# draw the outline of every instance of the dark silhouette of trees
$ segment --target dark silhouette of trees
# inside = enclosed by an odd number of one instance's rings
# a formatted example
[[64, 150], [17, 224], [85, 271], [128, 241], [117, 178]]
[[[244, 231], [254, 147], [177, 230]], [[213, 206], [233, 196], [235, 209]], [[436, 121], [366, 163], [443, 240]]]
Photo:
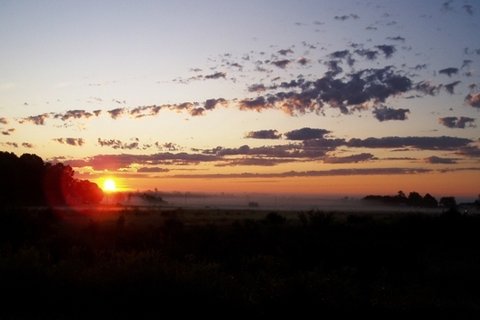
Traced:
[[55, 164], [46, 163], [38, 156], [34, 154], [24, 154], [18, 158], [14, 153], [0, 152], [0, 175], [3, 181], [0, 185], [0, 205], [48, 205], [52, 206], [65, 205], [88, 204], [99, 203], [103, 197], [103, 192], [96, 184], [87, 180], [74, 179], [74, 171], [70, 166], [59, 163]]
[[[419, 193], [414, 191], [409, 193], [408, 198], [403, 191], [399, 191], [396, 196], [382, 195], [369, 195], [363, 198], [363, 200], [371, 201], [389, 205], [399, 205], [419, 207], [434, 208], [438, 207], [439, 203], [432, 195], [428, 193], [422, 197]], [[446, 198], [451, 198], [450, 196]]]

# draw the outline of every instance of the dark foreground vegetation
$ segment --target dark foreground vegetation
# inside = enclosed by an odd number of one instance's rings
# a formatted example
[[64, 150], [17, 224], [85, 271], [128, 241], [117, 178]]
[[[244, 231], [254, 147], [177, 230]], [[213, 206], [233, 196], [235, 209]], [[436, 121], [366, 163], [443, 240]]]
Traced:
[[[135, 319], [153, 316], [184, 315], [222, 315], [229, 318], [252, 314], [294, 316], [310, 313], [315, 316], [364, 312], [403, 314], [424, 311], [455, 314], [480, 311], [480, 217], [463, 215], [451, 210], [443, 215], [385, 215], [381, 216], [328, 214], [322, 212], [292, 213], [258, 213], [257, 219], [242, 219], [242, 212], [186, 211], [152, 211], [126, 210], [104, 220], [92, 218], [85, 213], [61, 212], [50, 209], [18, 209], [4, 207], [0, 213], [0, 289], [3, 293], [0, 318], [126, 318]], [[189, 216], [205, 216], [206, 223], [192, 223]], [[216, 219], [220, 216], [236, 215], [228, 220]]]

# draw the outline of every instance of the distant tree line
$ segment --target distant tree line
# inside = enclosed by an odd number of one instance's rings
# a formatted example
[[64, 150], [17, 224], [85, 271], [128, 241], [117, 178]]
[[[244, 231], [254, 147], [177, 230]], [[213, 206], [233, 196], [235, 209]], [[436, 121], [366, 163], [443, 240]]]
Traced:
[[96, 184], [87, 180], [74, 179], [74, 171], [70, 166], [59, 163], [53, 164], [44, 162], [41, 157], [34, 154], [24, 154], [18, 158], [14, 153], [0, 152], [0, 176], [2, 179], [0, 186], [0, 205], [48, 205], [53, 206], [64, 205], [92, 204], [101, 202], [103, 195], [103, 191]]
[[414, 191], [410, 192], [408, 196], [402, 191], [398, 191], [397, 195], [392, 196], [388, 195], [369, 195], [363, 198], [363, 200], [379, 202], [384, 204], [393, 205], [399, 205], [430, 208], [435, 208], [440, 206], [446, 208], [455, 208], [457, 204], [455, 197], [443, 197], [438, 201], [431, 194], [427, 193], [422, 197], [419, 193]]

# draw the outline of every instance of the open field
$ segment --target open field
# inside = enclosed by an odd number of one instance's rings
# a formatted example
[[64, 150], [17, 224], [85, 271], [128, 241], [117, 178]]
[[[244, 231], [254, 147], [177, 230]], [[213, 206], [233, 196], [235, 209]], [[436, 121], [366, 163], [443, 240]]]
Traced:
[[330, 213], [321, 211], [283, 212], [251, 210], [190, 209], [105, 206], [100, 208], [80, 207], [74, 209], [2, 208], [0, 218], [0, 286], [5, 295], [0, 313], [11, 318], [35, 317], [44, 318], [83, 318], [90, 316], [137, 318], [174, 313], [178, 315], [199, 314], [233, 316], [252, 315], [288, 315], [368, 312], [389, 313], [412, 313], [421, 310], [451, 313], [480, 311], [480, 244], [479, 240], [480, 216], [456, 214], [349, 213], [345, 212]]

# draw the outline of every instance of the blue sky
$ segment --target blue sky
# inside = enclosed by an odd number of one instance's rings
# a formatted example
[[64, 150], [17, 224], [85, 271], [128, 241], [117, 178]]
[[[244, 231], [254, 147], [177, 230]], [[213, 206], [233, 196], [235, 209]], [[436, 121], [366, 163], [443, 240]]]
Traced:
[[[341, 175], [344, 181], [335, 190], [351, 190], [355, 180], [374, 174], [386, 177], [403, 175], [412, 177], [411, 185], [427, 189], [413, 179], [418, 170], [428, 170], [422, 175], [450, 181], [453, 177], [469, 181], [466, 186], [456, 185], [451, 192], [466, 192], [478, 185], [479, 123], [480, 42], [478, 37], [480, 6], [474, 1], [341, 1], [0, 1], [0, 132], [0, 147], [5, 151], [37, 153], [45, 159], [70, 162], [83, 176], [98, 180], [106, 174], [122, 177], [125, 187], [163, 186], [166, 179], [177, 188], [189, 190], [195, 177], [182, 175], [186, 168], [200, 179], [238, 179], [237, 173], [266, 175], [243, 184], [253, 188], [272, 175], [285, 175], [283, 193], [293, 188], [290, 171], [306, 179], [306, 172], [323, 172], [321, 176], [336, 177], [339, 169], [360, 170]], [[286, 134], [304, 128], [318, 130], [303, 140], [290, 140]], [[392, 138], [412, 139], [373, 147], [366, 139], [392, 142]], [[302, 190], [322, 184], [317, 174], [313, 174]], [[104, 155], [123, 165], [96, 166]], [[435, 146], [425, 144], [430, 137], [437, 137]], [[360, 146], [352, 146], [355, 138], [364, 139]], [[453, 145], [450, 138], [464, 139]], [[216, 158], [207, 160], [204, 156], [214, 154]], [[320, 86], [321, 79], [328, 88]]]

